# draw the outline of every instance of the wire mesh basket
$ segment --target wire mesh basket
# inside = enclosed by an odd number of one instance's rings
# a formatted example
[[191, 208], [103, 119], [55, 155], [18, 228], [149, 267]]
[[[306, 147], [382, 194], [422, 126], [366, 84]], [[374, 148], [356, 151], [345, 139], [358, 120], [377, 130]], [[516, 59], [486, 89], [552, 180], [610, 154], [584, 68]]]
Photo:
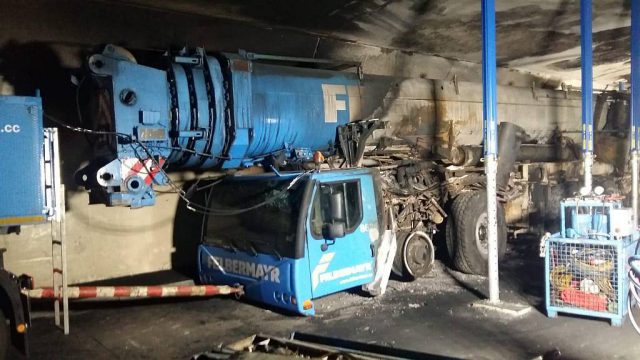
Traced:
[[627, 269], [626, 259], [635, 253], [636, 242], [629, 238], [600, 240], [579, 238], [563, 238], [557, 234], [547, 239], [545, 249], [546, 304], [548, 317], [554, 317], [560, 312], [599, 317], [610, 318], [612, 325], [621, 325], [626, 312], [627, 290]]

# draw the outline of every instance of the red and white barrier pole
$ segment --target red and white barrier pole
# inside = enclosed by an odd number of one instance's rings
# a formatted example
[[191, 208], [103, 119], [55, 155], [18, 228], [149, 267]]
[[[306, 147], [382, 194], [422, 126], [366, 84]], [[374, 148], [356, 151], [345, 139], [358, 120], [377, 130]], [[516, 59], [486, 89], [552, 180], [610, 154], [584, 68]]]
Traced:
[[[241, 287], [204, 285], [200, 286], [87, 286], [67, 287], [67, 294], [69, 299], [87, 299], [91, 298], [102, 299], [152, 298], [175, 297], [204, 297], [220, 295], [239, 294], [240, 296], [243, 292]], [[30, 290], [23, 290], [24, 293], [31, 298], [38, 299], [55, 299], [56, 297], [53, 287], [46, 287]]]

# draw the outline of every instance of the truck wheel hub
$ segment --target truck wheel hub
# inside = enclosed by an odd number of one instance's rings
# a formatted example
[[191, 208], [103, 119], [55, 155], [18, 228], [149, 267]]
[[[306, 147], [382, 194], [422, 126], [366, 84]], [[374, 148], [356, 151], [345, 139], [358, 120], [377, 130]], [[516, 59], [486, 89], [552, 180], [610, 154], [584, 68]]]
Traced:
[[488, 254], [488, 237], [487, 214], [483, 213], [476, 221], [475, 237], [477, 247], [481, 254], [486, 258]]
[[404, 258], [405, 265], [407, 269], [413, 276], [418, 277], [424, 275], [429, 272], [433, 264], [434, 258], [434, 248], [428, 236], [421, 232], [416, 232], [407, 241], [406, 246], [405, 244]]
[[424, 264], [428, 261], [427, 249], [425, 248], [424, 244], [421, 244], [421, 241], [412, 241], [409, 245], [407, 250], [408, 254], [407, 258], [409, 263], [413, 265], [417, 265], [420, 266]]

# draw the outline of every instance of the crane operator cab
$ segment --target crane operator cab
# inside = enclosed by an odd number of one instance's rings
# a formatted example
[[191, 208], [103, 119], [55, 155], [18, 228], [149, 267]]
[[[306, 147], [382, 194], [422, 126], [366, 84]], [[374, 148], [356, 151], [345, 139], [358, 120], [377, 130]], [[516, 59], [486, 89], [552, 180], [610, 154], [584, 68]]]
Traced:
[[253, 176], [231, 176], [212, 187], [208, 196], [208, 211], [204, 218], [202, 242], [198, 252], [198, 264], [200, 279], [205, 284], [242, 284], [248, 299], [309, 316], [315, 313], [313, 299], [369, 283], [374, 279], [376, 250], [384, 231], [383, 202], [377, 182], [380, 174], [375, 169], [349, 169], [323, 172], [268, 174]]

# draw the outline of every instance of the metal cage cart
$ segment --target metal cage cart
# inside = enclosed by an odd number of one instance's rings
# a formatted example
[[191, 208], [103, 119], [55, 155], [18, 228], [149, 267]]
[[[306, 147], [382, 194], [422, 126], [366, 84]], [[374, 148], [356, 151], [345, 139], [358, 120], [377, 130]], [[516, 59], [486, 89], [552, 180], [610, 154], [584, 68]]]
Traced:
[[620, 198], [601, 196], [566, 199], [561, 204], [561, 231], [546, 238], [544, 251], [545, 261], [545, 291], [547, 316], [554, 318], [559, 312], [610, 319], [612, 325], [621, 326], [627, 311], [628, 277], [627, 257], [635, 254], [637, 242], [633, 232], [633, 221], [631, 209], [623, 208]]

